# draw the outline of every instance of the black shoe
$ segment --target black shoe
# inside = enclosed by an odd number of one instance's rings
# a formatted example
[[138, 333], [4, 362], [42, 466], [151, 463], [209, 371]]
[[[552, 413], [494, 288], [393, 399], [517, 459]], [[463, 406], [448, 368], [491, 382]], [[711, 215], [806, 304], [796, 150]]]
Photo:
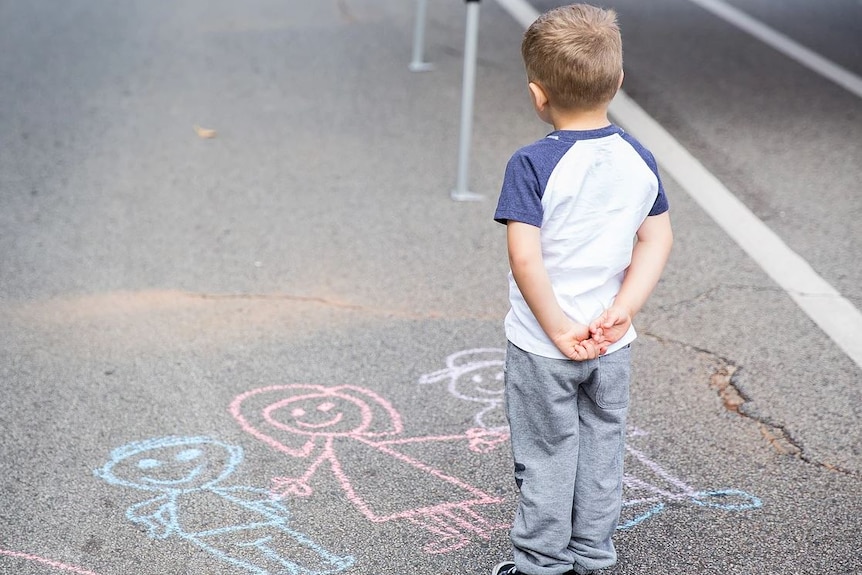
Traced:
[[492, 570], [491, 575], [521, 575], [516, 568], [515, 563], [511, 561], [504, 561], [497, 564]]

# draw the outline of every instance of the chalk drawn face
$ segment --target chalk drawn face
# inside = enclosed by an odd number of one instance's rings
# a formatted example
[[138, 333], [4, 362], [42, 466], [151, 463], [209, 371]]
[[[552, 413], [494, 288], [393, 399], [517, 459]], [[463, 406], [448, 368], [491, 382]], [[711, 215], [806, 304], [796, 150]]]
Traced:
[[504, 392], [504, 373], [501, 364], [486, 362], [479, 367], [461, 374], [452, 382], [451, 390], [455, 396], [477, 400], [486, 400], [493, 401], [502, 400]]
[[114, 451], [112, 460], [97, 473], [109, 481], [148, 490], [163, 491], [180, 491], [197, 489], [215, 484], [232, 472], [241, 459], [239, 448], [204, 438], [187, 438], [167, 437], [129, 444]]
[[372, 420], [372, 411], [365, 401], [355, 396], [329, 389], [323, 392], [289, 397], [266, 407], [263, 413], [266, 420], [272, 425], [284, 431], [304, 435], [333, 436], [344, 436], [360, 434], [367, 430]]
[[419, 379], [419, 384], [432, 384], [445, 381], [450, 394], [460, 399], [484, 403], [495, 406], [503, 401], [505, 385], [504, 369], [505, 359], [505, 350], [498, 348], [480, 348], [461, 351], [450, 355], [446, 360], [447, 368], [423, 375]]

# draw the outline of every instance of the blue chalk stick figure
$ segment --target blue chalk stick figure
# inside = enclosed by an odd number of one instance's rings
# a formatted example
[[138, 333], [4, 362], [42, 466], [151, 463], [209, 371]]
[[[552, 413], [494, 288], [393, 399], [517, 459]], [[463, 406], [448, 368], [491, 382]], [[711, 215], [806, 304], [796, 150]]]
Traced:
[[157, 493], [155, 497], [128, 507], [126, 515], [130, 521], [145, 526], [150, 537], [160, 539], [176, 536], [192, 543], [221, 560], [258, 575], [327, 575], [342, 571], [353, 565], [354, 557], [334, 555], [303, 534], [288, 527], [290, 513], [282, 503], [271, 499], [268, 490], [243, 486], [222, 487], [222, 483], [244, 459], [242, 449], [207, 437], [185, 437], [169, 436], [130, 443], [113, 450], [110, 461], [93, 473], [109, 483]]

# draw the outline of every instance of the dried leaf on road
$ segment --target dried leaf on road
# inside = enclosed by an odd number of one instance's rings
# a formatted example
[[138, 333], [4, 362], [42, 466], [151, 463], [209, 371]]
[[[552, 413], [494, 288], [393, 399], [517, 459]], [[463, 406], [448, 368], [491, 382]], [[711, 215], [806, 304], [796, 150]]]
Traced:
[[211, 129], [203, 128], [195, 124], [193, 127], [198, 136], [206, 139], [215, 138], [217, 134], [216, 130]]

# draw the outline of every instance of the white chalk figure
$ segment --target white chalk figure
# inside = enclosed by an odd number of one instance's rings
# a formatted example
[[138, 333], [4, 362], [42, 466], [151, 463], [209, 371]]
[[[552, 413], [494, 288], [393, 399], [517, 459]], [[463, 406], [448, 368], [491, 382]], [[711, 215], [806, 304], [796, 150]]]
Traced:
[[[509, 528], [508, 524], [495, 524], [480, 513], [480, 507], [502, 503], [503, 499], [489, 494], [459, 478], [432, 466], [409, 454], [424, 444], [459, 441], [473, 445], [483, 440], [483, 430], [448, 436], [403, 437], [404, 427], [400, 415], [387, 400], [368, 389], [350, 385], [332, 386], [296, 384], [264, 387], [241, 394], [231, 404], [230, 410], [244, 430], [289, 457], [288, 467], [298, 473], [273, 478], [273, 492], [281, 498], [314, 496], [318, 485], [325, 486], [334, 479], [346, 500], [368, 520], [374, 523], [401, 521], [426, 530], [430, 536], [423, 550], [428, 553], [446, 553], [463, 547], [475, 540], [490, 540], [493, 530]], [[331, 497], [331, 489], [321, 496]]]
[[[678, 502], [688, 502], [701, 506], [731, 511], [742, 511], [761, 507], [762, 503], [758, 497], [739, 490], [732, 489], [699, 491], [679, 478], [674, 476], [627, 441], [626, 450], [625, 472], [623, 477], [624, 491], [621, 517], [617, 529], [623, 530], [631, 528], [663, 511], [667, 503]], [[627, 434], [628, 439], [646, 435], [646, 432], [635, 427], [630, 427]]]
[[353, 557], [336, 555], [324, 549], [304, 534], [289, 527], [290, 511], [281, 503], [271, 499], [268, 490], [242, 486], [223, 486], [222, 482], [237, 468], [243, 457], [241, 448], [204, 437], [185, 437], [167, 436], [128, 444], [113, 450], [110, 461], [94, 473], [109, 483], [150, 492], [156, 495], [127, 509], [126, 516], [131, 522], [145, 526], [149, 536], [156, 539], [179, 538], [198, 546], [220, 560], [257, 575], [323, 575], [337, 573], [353, 565]]
[[[668, 503], [686, 501], [697, 505], [731, 511], [742, 511], [761, 507], [762, 503], [756, 496], [734, 489], [699, 491], [668, 472], [627, 441], [623, 483], [624, 487], [621, 517], [617, 528], [622, 530], [631, 528], [663, 511]], [[482, 403], [484, 407], [475, 415], [476, 428], [467, 433], [477, 433], [477, 441], [481, 441], [474, 450], [488, 450], [510, 438], [504, 414], [504, 378], [505, 350], [498, 348], [477, 348], [453, 353], [446, 358], [446, 368], [422, 376], [419, 380], [420, 385], [446, 382], [449, 395], [467, 401]], [[645, 431], [631, 426], [627, 434], [628, 439], [646, 435]]]
[[[498, 442], [507, 441], [509, 431], [504, 406], [504, 393], [505, 389], [504, 376], [505, 350], [500, 348], [480, 348], [466, 350], [451, 354], [446, 359], [446, 368], [421, 376], [418, 383], [424, 385], [445, 382], [450, 395], [462, 400], [479, 403], [483, 407], [475, 414], [474, 421], [478, 429], [498, 434]], [[485, 441], [490, 441], [489, 435]]]

